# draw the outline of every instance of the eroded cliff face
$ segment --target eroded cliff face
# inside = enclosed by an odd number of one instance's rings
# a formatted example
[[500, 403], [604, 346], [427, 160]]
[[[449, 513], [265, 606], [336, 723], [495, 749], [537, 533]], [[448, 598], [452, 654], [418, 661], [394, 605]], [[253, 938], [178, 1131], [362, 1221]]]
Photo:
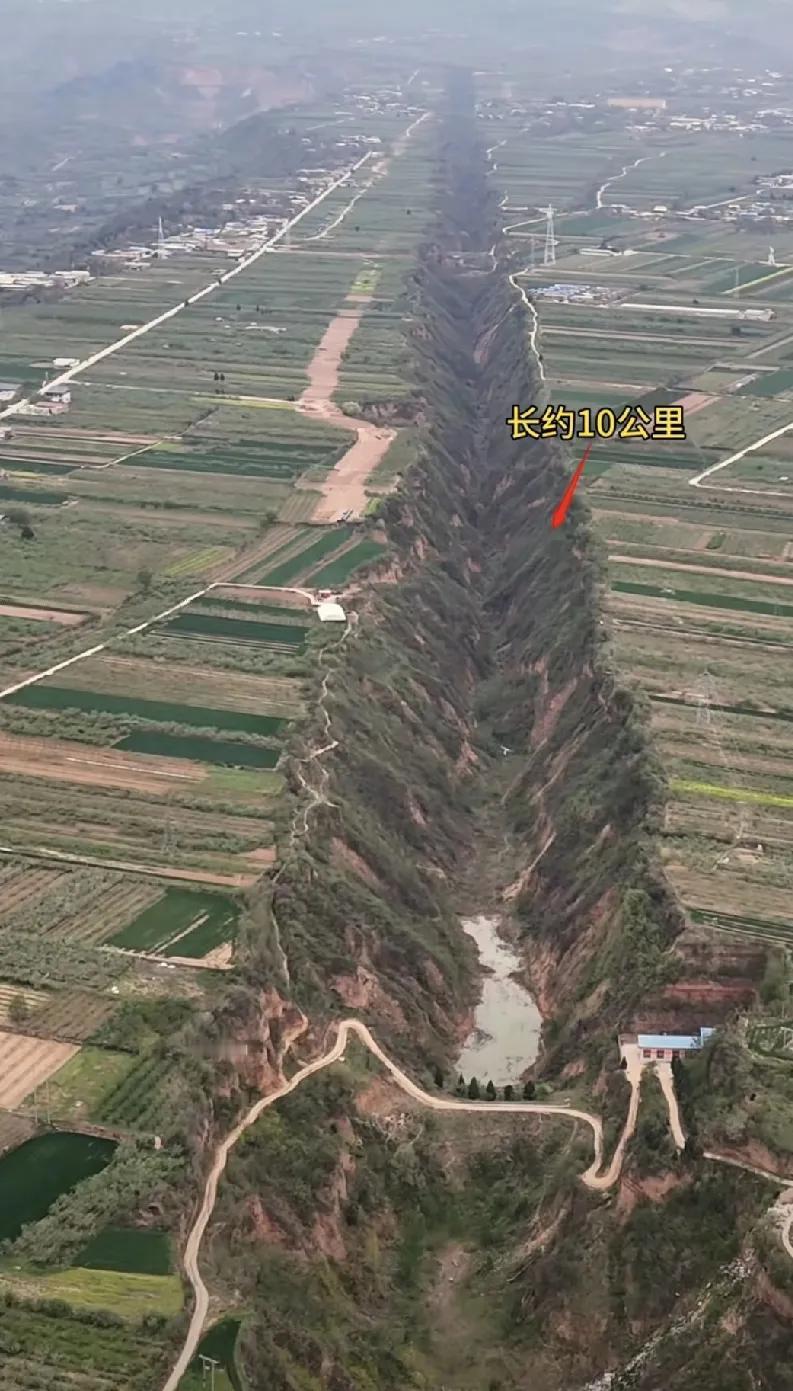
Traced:
[[[328, 805], [315, 809], [304, 858], [285, 875], [276, 905], [302, 1006], [315, 1006], [324, 990], [433, 1054], [447, 1052], [470, 997], [471, 958], [454, 913], [464, 907], [458, 879], [476, 861], [516, 923], [545, 1009], [555, 1020], [546, 1066], [570, 1062], [583, 1038], [627, 1024], [635, 1001], [674, 973], [669, 947], [682, 924], [652, 860], [650, 832], [665, 790], [633, 698], [604, 666], [601, 656], [597, 558], [580, 505], [558, 531], [549, 522], [567, 473], [557, 445], [512, 442], [505, 421], [513, 402], [530, 403], [537, 391], [537, 365], [530, 349], [528, 311], [480, 245], [490, 234], [481, 216], [468, 234], [454, 222], [468, 204], [458, 196], [447, 209], [448, 237], [427, 247], [416, 279], [414, 351], [426, 405], [424, 454], [382, 513], [394, 555], [380, 582], [357, 596], [358, 623], [328, 683], [327, 709], [338, 746], [326, 757]], [[505, 843], [496, 871], [484, 865], [495, 836]], [[450, 178], [459, 151], [446, 151]]]
[[[503, 907], [546, 1014], [544, 1062], [548, 1076], [590, 1086], [611, 1148], [624, 1120], [625, 1083], [614, 1063], [614, 1033], [655, 1000], [676, 1008], [670, 988], [687, 960], [677, 946], [682, 923], [653, 856], [653, 832], [665, 792], [639, 707], [608, 666], [599, 614], [599, 563], [581, 503], [557, 532], [549, 520], [569, 472], [555, 445], [512, 442], [504, 422], [513, 403], [530, 404], [537, 386], [528, 312], [494, 263], [488, 194], [465, 116], [445, 126], [439, 234], [424, 250], [414, 286], [412, 345], [423, 396], [424, 454], [382, 511], [391, 553], [372, 583], [355, 587], [356, 622], [343, 646], [327, 656], [323, 709], [294, 759], [325, 749], [321, 759], [292, 765], [296, 812], [305, 824], [275, 888], [274, 909], [290, 978], [280, 986], [308, 1021], [298, 1052], [317, 1051], [330, 1015], [354, 1011], [421, 1078], [433, 1062], [448, 1066], [473, 995], [474, 963], [457, 914], [474, 897]], [[432, 1117], [354, 1055], [348, 1068], [325, 1072], [269, 1112], [231, 1156], [210, 1257], [220, 1281], [249, 1298], [252, 1317], [243, 1327], [241, 1356], [251, 1387], [280, 1391], [311, 1385], [341, 1391], [401, 1391], [476, 1382], [522, 1391], [568, 1391], [614, 1367], [620, 1391], [689, 1390], [688, 1364], [711, 1391], [707, 1365], [734, 1354], [750, 1368], [762, 1335], [781, 1366], [778, 1305], [739, 1256], [746, 1232], [765, 1201], [760, 1180], [664, 1156], [651, 1173], [631, 1148], [619, 1190], [595, 1196], [578, 1181], [589, 1152], [581, 1136], [540, 1120], [493, 1125], [492, 1117]], [[709, 1290], [716, 1292], [703, 1358], [697, 1347]], [[264, 1039], [265, 1058], [276, 1059], [283, 1028]], [[786, 1383], [741, 1379], [734, 1391]], [[248, 982], [258, 978], [254, 940]]]

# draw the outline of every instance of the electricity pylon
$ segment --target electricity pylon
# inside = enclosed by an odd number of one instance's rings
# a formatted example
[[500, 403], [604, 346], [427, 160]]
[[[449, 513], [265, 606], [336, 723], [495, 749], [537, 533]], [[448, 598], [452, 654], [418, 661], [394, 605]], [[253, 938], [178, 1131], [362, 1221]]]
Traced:
[[550, 205], [546, 208], [541, 210], [546, 214], [546, 234], [543, 261], [544, 266], [552, 266], [556, 264], [556, 244], [554, 232], [554, 208]]

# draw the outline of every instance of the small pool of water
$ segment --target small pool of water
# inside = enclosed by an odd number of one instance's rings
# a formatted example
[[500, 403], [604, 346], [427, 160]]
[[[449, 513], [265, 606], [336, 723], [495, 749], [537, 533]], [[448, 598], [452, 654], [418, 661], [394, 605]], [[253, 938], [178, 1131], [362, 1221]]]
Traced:
[[534, 1061], [539, 1050], [542, 1019], [534, 1000], [526, 988], [512, 978], [512, 973], [521, 968], [520, 956], [498, 935], [499, 917], [479, 916], [462, 919], [462, 927], [476, 941], [481, 962], [487, 973], [483, 978], [482, 996], [475, 1012], [474, 1027], [466, 1040], [456, 1065], [467, 1081], [475, 1075], [481, 1084], [491, 1080], [496, 1085], [517, 1084], [523, 1071]]

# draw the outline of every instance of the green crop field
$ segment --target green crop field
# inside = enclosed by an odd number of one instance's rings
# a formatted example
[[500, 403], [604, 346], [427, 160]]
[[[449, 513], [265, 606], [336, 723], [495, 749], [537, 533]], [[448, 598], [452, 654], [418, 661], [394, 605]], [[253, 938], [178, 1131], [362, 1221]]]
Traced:
[[164, 1380], [167, 1356], [151, 1334], [125, 1327], [102, 1327], [95, 1322], [62, 1312], [56, 1319], [50, 1313], [0, 1302], [0, 1337], [3, 1341], [3, 1391], [30, 1391], [39, 1387], [57, 1391], [127, 1391], [143, 1391], [151, 1386], [153, 1378]]
[[0, 1159], [0, 1239], [14, 1239], [25, 1224], [43, 1217], [56, 1199], [86, 1178], [104, 1169], [110, 1161], [116, 1147], [113, 1141], [71, 1133], [54, 1133], [29, 1140]]
[[155, 731], [137, 730], [119, 741], [115, 746], [125, 751], [186, 759], [232, 767], [275, 769], [280, 756], [280, 750], [260, 745], [233, 742], [228, 740], [217, 740], [200, 735], [184, 736]]
[[[111, 939], [111, 945], [135, 950], [157, 952], [169, 948], [169, 954], [204, 956], [210, 949], [233, 938], [239, 913], [237, 905], [222, 895], [171, 888], [158, 903], [148, 908], [123, 930]], [[195, 948], [205, 943], [203, 950], [186, 950], [187, 946]]]
[[[79, 1052], [61, 1067], [48, 1082], [46, 1100], [49, 1114], [60, 1122], [93, 1119], [105, 1095], [117, 1086], [132, 1066], [132, 1060], [127, 1054], [114, 1052], [103, 1048], [82, 1047]], [[30, 1111], [34, 1104], [34, 1096], [28, 1096], [22, 1104], [22, 1109]], [[41, 1096], [37, 1099], [40, 1107]]]
[[92, 1268], [71, 1267], [65, 1270], [45, 1274], [11, 1273], [0, 1269], [0, 1295], [5, 1290], [29, 1299], [63, 1301], [76, 1310], [106, 1310], [126, 1320], [139, 1321], [148, 1314], [156, 1314], [173, 1319], [183, 1308], [183, 1294], [180, 1278], [175, 1275], [157, 1275]]
[[674, 779], [671, 784], [672, 791], [699, 794], [731, 801], [750, 803], [780, 807], [793, 806], [793, 796], [786, 796], [757, 790], [723, 786], [684, 779]]
[[272, 568], [264, 569], [258, 581], [272, 587], [289, 584], [299, 576], [308, 571], [310, 567], [346, 543], [353, 534], [352, 527], [342, 526], [324, 530], [321, 535], [296, 554]]
[[381, 556], [384, 550], [382, 545], [372, 540], [363, 540], [308, 576], [308, 583], [315, 588], [331, 587], [344, 583], [353, 572], [361, 566]]
[[173, 1268], [170, 1239], [167, 1233], [151, 1228], [107, 1228], [99, 1233], [74, 1258], [74, 1265], [86, 1269], [95, 1269], [161, 1276], [170, 1274]]
[[173, 1066], [170, 1059], [149, 1052], [142, 1055], [120, 1081], [103, 1099], [97, 1109], [95, 1120], [107, 1125], [151, 1133], [168, 1126], [172, 1122], [173, 1109], [168, 1096], [168, 1087]]
[[168, 632], [204, 635], [208, 637], [227, 638], [252, 643], [284, 645], [297, 648], [304, 645], [308, 629], [304, 626], [258, 622], [253, 620], [228, 618], [210, 614], [183, 612], [163, 625]]
[[793, 605], [775, 601], [764, 601], [746, 597], [680, 589], [666, 589], [660, 586], [630, 581], [612, 581], [612, 589], [618, 592], [650, 596], [657, 598], [669, 598], [681, 602], [721, 609], [726, 609], [788, 617], [793, 616]]
[[34, 709], [75, 710], [125, 715], [155, 723], [193, 726], [266, 735], [276, 735], [287, 722], [282, 718], [239, 711], [219, 710], [195, 705], [171, 703], [81, 690], [47, 685], [39, 683], [24, 689], [7, 698], [11, 703]]

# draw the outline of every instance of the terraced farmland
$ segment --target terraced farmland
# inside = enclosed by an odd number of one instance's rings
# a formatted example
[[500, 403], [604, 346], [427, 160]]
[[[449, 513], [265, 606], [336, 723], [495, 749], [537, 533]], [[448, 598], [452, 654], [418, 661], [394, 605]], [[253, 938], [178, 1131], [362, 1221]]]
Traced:
[[64, 1313], [56, 1319], [45, 1313], [4, 1303], [0, 1307], [0, 1332], [9, 1350], [4, 1356], [3, 1374], [7, 1391], [28, 1391], [39, 1383], [53, 1391], [126, 1391], [134, 1387], [138, 1391], [149, 1386], [158, 1366], [164, 1369], [165, 1359], [151, 1336], [127, 1327], [99, 1327], [94, 1319], [88, 1320]]

